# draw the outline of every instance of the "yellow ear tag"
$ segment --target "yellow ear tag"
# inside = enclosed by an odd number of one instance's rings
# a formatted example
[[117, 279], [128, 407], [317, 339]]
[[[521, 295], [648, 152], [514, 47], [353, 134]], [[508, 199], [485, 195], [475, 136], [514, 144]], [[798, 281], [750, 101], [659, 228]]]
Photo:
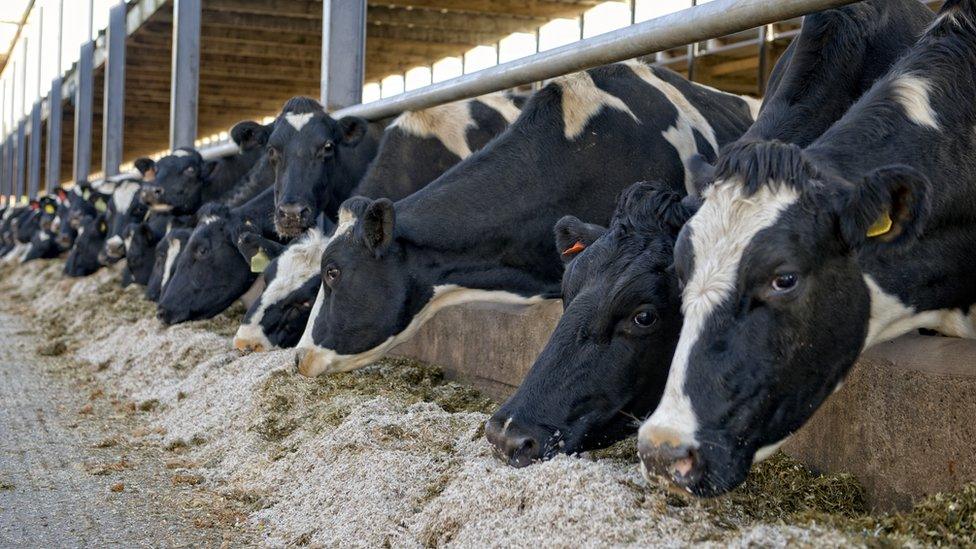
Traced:
[[266, 254], [263, 249], [259, 249], [258, 253], [253, 256], [250, 261], [250, 268], [252, 273], [262, 273], [266, 269], [270, 262], [269, 258]]
[[867, 229], [867, 237], [872, 238], [886, 234], [891, 230], [893, 223], [889, 213], [886, 211]]
[[104, 200], [100, 199], [98, 199], [94, 204], [96, 211], [101, 212], [105, 212], [107, 209], [107, 205]]
[[53, 214], [56, 212], [56, 208], [52, 205], [51, 204], [47, 204], [44, 209], [45, 213], [49, 214]]
[[103, 222], [102, 222], [99, 227], [99, 231], [103, 233], [107, 232], [107, 224]]
[[82, 197], [85, 201], [86, 200], [90, 197], [90, 191], [86, 189], [82, 191]]

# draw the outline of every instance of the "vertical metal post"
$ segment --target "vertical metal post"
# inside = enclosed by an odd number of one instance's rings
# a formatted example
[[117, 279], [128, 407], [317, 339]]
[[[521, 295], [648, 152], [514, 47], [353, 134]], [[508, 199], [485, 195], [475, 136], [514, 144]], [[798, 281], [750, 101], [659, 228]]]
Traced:
[[630, 21], [631, 26], [636, 23], [636, 0], [629, 0]]
[[172, 63], [171, 76], [170, 127], [170, 149], [193, 146], [197, 135], [198, 94], [200, 67], [201, 0], [175, 0], [174, 6]]
[[92, 137], [93, 123], [93, 104], [94, 92], [93, 88], [94, 70], [93, 66], [94, 42], [90, 40], [81, 45], [77, 69], [78, 79], [75, 102], [74, 137], [74, 160], [73, 177], [75, 182], [82, 182], [87, 181], [91, 168]]
[[45, 180], [45, 191], [50, 192], [59, 185], [60, 181], [62, 124], [63, 120], [62, 99], [62, 80], [61, 75], [63, 20], [63, 0], [59, 0], [57, 4], [57, 21], [55, 67], [55, 77], [52, 81], [48, 99], [49, 104], [47, 130], [47, 144], [45, 164], [46, 175]]
[[7, 190], [8, 181], [7, 176], [7, 168], [9, 160], [7, 155], [9, 139], [7, 133], [8, 132], [6, 111], [8, 107], [7, 86], [6, 81], [0, 81], [0, 204], [6, 205], [8, 193]]
[[41, 108], [41, 102], [38, 98], [32, 109], [30, 119], [30, 131], [28, 171], [28, 182], [27, 193], [29, 198], [33, 199], [37, 197], [40, 189], [41, 151], [42, 131]]
[[[694, 81], [695, 75], [695, 66], [699, 48], [699, 44], [697, 42], [687, 45], [687, 72], [689, 81]], [[697, 6], [697, 0], [691, 0], [691, 7]]]
[[769, 51], [770, 39], [772, 35], [770, 25], [762, 25], [759, 30], [759, 52], [757, 82], [757, 93], [761, 98], [765, 93], [769, 72]]
[[26, 172], [27, 167], [26, 132], [27, 119], [23, 117], [18, 124], [17, 133], [16, 155], [17, 159], [16, 188], [15, 192], [16, 200], [19, 201], [25, 196]]
[[321, 85], [321, 101], [328, 112], [361, 103], [365, 64], [366, 18], [366, 0], [323, 0], [323, 27]]
[[103, 144], [102, 167], [106, 177], [118, 174], [123, 155], [124, 109], [125, 102], [126, 8], [125, 1], [121, 1], [110, 9], [106, 41], [107, 56], [105, 62], [105, 77], [103, 99]]
[[27, 129], [26, 104], [26, 89], [29, 41], [28, 37], [24, 37], [22, 41], [23, 53], [22, 59], [18, 67], [21, 71], [19, 80], [20, 90], [20, 108], [18, 112], [17, 176], [16, 195], [18, 201], [22, 200], [26, 193], [27, 151], [26, 133]]

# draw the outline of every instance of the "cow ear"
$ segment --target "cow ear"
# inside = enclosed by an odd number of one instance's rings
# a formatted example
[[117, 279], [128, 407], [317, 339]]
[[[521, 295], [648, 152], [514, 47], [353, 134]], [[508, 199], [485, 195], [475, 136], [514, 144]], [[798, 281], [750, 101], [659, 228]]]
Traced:
[[361, 220], [362, 231], [364, 242], [376, 255], [380, 255], [389, 247], [393, 240], [395, 220], [395, 211], [393, 203], [389, 199], [381, 198], [369, 204], [363, 213]]
[[554, 231], [557, 250], [564, 263], [569, 262], [606, 232], [606, 228], [598, 225], [586, 223], [573, 216], [565, 216], [555, 224]]
[[339, 119], [338, 122], [342, 131], [342, 138], [341, 143], [346, 146], [354, 146], [358, 144], [366, 134], [368, 130], [368, 123], [363, 119], [358, 117], [350, 116]]
[[134, 164], [136, 168], [146, 180], [152, 180], [155, 172], [156, 163], [151, 159], [146, 157], [142, 157], [135, 160]]
[[700, 154], [695, 154], [690, 158], [686, 167], [689, 171], [695, 196], [701, 196], [705, 189], [713, 183], [715, 178], [715, 168], [713, 164], [709, 163], [705, 157]]
[[231, 130], [231, 138], [238, 146], [242, 152], [248, 151], [266, 144], [268, 135], [265, 126], [253, 121], [242, 121], [235, 125]]
[[865, 246], [884, 245], [896, 245], [917, 238], [922, 232], [930, 210], [929, 181], [925, 175], [913, 168], [901, 165], [894, 165], [876, 169], [867, 175], [861, 183], [843, 195], [838, 214], [838, 223], [841, 237], [853, 251]]

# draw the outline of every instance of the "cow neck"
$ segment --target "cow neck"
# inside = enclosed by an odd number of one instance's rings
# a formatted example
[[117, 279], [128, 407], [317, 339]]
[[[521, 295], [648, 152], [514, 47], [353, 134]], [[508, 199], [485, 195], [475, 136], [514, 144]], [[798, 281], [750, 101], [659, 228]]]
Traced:
[[790, 46], [789, 61], [781, 74], [774, 74], [760, 116], [742, 138], [764, 140], [775, 139], [805, 147], [819, 137], [851, 107], [877, 80], [885, 75], [906, 50], [912, 46], [933, 18], [932, 12], [916, 0], [894, 0], [889, 2], [864, 3], [810, 15], [805, 19], [799, 38]]
[[[835, 173], [856, 184], [871, 170], [893, 164], [908, 165], [926, 175], [930, 182], [931, 213], [925, 223], [922, 238], [901, 247], [866, 247], [857, 258], [863, 270], [886, 294], [894, 295], [917, 311], [950, 308], [968, 309], [976, 300], [976, 291], [971, 282], [971, 270], [961, 258], [968, 258], [976, 241], [976, 220], [972, 206], [976, 192], [976, 153], [970, 148], [976, 120], [976, 102], [972, 101], [970, 85], [976, 78], [976, 39], [950, 31], [947, 36], [922, 38], [919, 50], [910, 53], [835, 125], [806, 150], [806, 156], [822, 171]], [[930, 80], [934, 91], [929, 97], [938, 129], [907, 119], [903, 106], [892, 101], [892, 82], [907, 73]]]
[[324, 210], [325, 215], [333, 220], [337, 220], [339, 207], [352, 193], [366, 173], [377, 153], [379, 143], [373, 127], [376, 123], [371, 123], [370, 128], [367, 133], [356, 146], [341, 150], [342, 161], [334, 163], [332, 170], [326, 170], [325, 175], [330, 183], [329, 203]]
[[539, 210], [558, 205], [562, 200], [556, 181], [560, 179], [554, 171], [547, 178], [541, 175], [550, 168], [543, 162], [529, 160], [535, 157], [534, 144], [528, 140], [507, 140], [501, 139], [450, 170], [422, 190], [396, 203], [398, 240], [404, 244], [408, 260], [422, 266], [420, 272], [429, 273], [431, 285], [455, 284], [469, 288], [496, 289], [503, 280], [505, 289], [521, 288], [524, 292], [537, 294], [557, 291], [561, 269], [551, 241], [552, 226], [539, 220]]

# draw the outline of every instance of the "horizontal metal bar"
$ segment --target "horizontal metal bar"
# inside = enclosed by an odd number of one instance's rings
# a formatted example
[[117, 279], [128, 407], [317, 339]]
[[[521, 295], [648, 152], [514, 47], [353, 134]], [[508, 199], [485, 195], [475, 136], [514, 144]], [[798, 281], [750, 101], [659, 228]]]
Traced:
[[687, 44], [727, 35], [814, 12], [854, 3], [859, 0], [716, 0], [710, 2], [537, 54], [375, 102], [348, 107], [334, 112], [334, 117], [355, 116], [373, 120], [395, 115], [404, 111], [417, 110], [507, 89], [606, 64], [625, 60]]

